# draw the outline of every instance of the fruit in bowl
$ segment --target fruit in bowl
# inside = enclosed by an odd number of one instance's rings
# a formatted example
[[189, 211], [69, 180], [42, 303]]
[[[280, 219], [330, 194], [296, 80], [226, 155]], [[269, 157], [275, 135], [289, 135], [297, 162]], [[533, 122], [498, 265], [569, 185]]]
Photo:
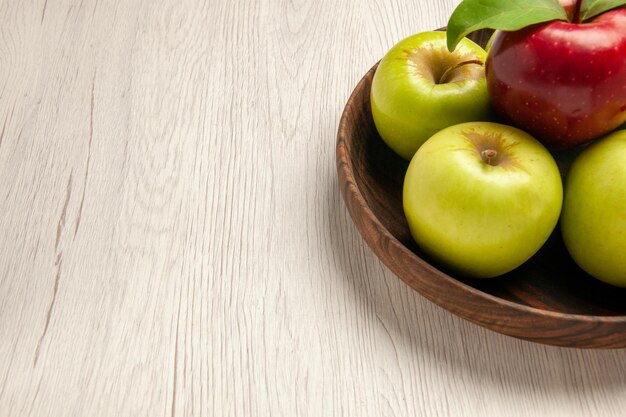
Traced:
[[[626, 121], [626, 6], [626, 0], [597, 0], [591, 3], [580, 0], [464, 0], [453, 13], [446, 34], [439, 32], [419, 33], [398, 43], [383, 58], [372, 80], [370, 102], [374, 123], [382, 139], [400, 156], [411, 160], [404, 180], [403, 207], [411, 233], [420, 248], [440, 264], [464, 275], [478, 278], [498, 276], [517, 268], [541, 248], [557, 224], [563, 201], [563, 188], [557, 163], [546, 147], [571, 149], [570, 160], [581, 151], [577, 146], [609, 132]], [[595, 207], [585, 189], [594, 183], [572, 180], [570, 196], [564, 234], [585, 241], [579, 230], [585, 223], [580, 212], [586, 207]], [[463, 36], [480, 28], [499, 29], [490, 41], [486, 67], [482, 66], [485, 51]], [[509, 123], [520, 128], [487, 122], [491, 118], [490, 105]], [[626, 152], [606, 159], [610, 165], [626, 165]], [[594, 178], [590, 170], [576, 168], [575, 175]], [[624, 275], [619, 264], [610, 268]], [[599, 227], [601, 232], [610, 226], [607, 222]], [[569, 163], [560, 162], [564, 173]]]
[[485, 51], [469, 39], [463, 39], [452, 53], [447, 50], [445, 32], [424, 32], [409, 37], [401, 41], [392, 48], [380, 62], [372, 82], [371, 93], [371, 110], [376, 127], [381, 137], [391, 149], [405, 159], [409, 160], [422, 143], [441, 129], [459, 123], [480, 120], [489, 120], [491, 116], [483, 65], [486, 55]]
[[571, 167], [565, 181], [565, 194], [560, 227], [564, 242], [570, 254], [576, 263], [589, 274], [607, 283], [626, 288], [626, 129], [613, 133], [593, 143], [578, 156]]
[[[626, 344], [626, 292], [592, 280], [568, 255], [562, 241], [555, 232], [543, 248], [531, 261], [496, 280], [458, 279], [461, 271], [467, 276], [486, 277], [506, 271], [523, 259], [495, 271], [486, 270], [501, 262], [501, 251], [482, 251], [476, 250], [488, 240], [478, 233], [497, 230], [497, 222], [480, 225], [480, 211], [458, 210], [459, 206], [479, 199], [478, 192], [467, 192], [468, 175], [455, 175], [463, 164], [449, 164], [452, 168], [438, 174], [438, 179], [430, 182], [426, 192], [411, 193], [413, 180], [426, 182], [414, 168], [416, 159], [432, 145], [429, 139], [417, 152], [404, 177], [406, 165], [382, 145], [371, 121], [370, 85], [375, 73], [375, 66], [357, 86], [344, 111], [337, 141], [337, 164], [341, 187], [349, 211], [363, 237], [382, 261], [410, 286], [430, 300], [456, 314], [473, 322], [499, 332], [538, 342], [572, 347], [623, 348]], [[461, 26], [447, 25], [453, 51], [459, 33], [461, 38], [467, 34], [482, 46], [493, 32], [484, 28], [512, 31], [520, 30], [527, 26], [558, 20], [566, 21], [573, 12], [571, 6], [580, 7], [585, 16], [598, 15], [626, 2], [619, 0], [587, 0], [586, 5], [569, 0], [570, 12], [553, 0], [464, 0], [460, 6], [481, 4], [473, 15], [470, 7], [459, 14], [464, 21]], [[474, 225], [479, 229], [469, 242], [456, 238], [442, 244], [417, 228], [430, 227], [436, 234], [455, 233], [454, 227], [470, 229]], [[570, 163], [587, 145], [551, 152], [566, 174]], [[428, 192], [434, 200], [442, 202], [437, 210], [430, 210], [429, 219], [419, 219], [421, 207], [427, 207], [425, 196]], [[516, 205], [511, 203], [495, 214], [515, 216]], [[614, 223], [597, 221], [599, 235], [612, 227]], [[586, 195], [579, 195], [571, 205], [592, 204]], [[445, 189], [456, 196], [467, 195], [467, 199], [456, 197], [447, 199], [439, 197]], [[497, 20], [479, 15], [486, 10], [499, 12]], [[476, 256], [492, 255], [483, 265], [472, 262]], [[493, 162], [496, 157], [488, 148], [479, 153]], [[611, 164], [626, 166], [626, 156], [617, 157]], [[422, 159], [437, 169], [447, 163]], [[411, 231], [422, 250], [418, 250], [410, 241]], [[422, 222], [409, 230], [405, 217], [412, 223]], [[453, 252], [457, 252], [456, 261], [447, 258]], [[573, 228], [582, 225], [578, 220], [572, 220]], [[512, 252], [529, 249], [511, 246]], [[484, 213], [492, 213], [493, 205], [488, 205]], [[625, 244], [617, 242], [613, 249], [623, 248]], [[457, 249], [465, 241], [467, 251]], [[607, 262], [607, 267], [615, 269], [617, 264]], [[487, 190], [504, 181], [494, 181]], [[507, 15], [509, 22], [496, 21]], [[400, 192], [404, 180], [405, 188], [400, 199]], [[532, 208], [535, 201], [524, 201]], [[513, 13], [503, 10], [513, 6]], [[558, 177], [552, 168], [551, 178]], [[588, 247], [591, 253], [599, 248]], [[536, 247], [542, 242], [530, 242]], [[444, 134], [447, 128], [433, 137]]]
[[554, 229], [560, 214], [563, 193], [561, 179], [556, 163], [547, 149], [527, 133], [514, 127], [489, 122], [475, 122], [456, 125], [442, 130], [426, 141], [412, 158], [405, 176], [403, 192], [403, 206], [411, 233], [420, 248], [439, 263], [469, 277], [484, 278], [501, 275], [521, 265], [540, 249]]

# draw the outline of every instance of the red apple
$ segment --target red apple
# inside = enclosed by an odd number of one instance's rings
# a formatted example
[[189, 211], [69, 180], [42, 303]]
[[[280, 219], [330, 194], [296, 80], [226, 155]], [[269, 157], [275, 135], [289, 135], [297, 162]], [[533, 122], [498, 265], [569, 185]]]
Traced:
[[580, 6], [580, 1], [560, 0], [571, 21], [555, 21], [533, 25], [515, 32], [498, 32], [493, 41], [486, 63], [486, 73], [488, 89], [495, 110], [507, 119], [512, 124], [532, 133], [551, 149], [569, 148], [593, 139], [613, 130], [626, 121], [626, 8], [613, 9], [584, 22], [579, 22], [576, 6]]

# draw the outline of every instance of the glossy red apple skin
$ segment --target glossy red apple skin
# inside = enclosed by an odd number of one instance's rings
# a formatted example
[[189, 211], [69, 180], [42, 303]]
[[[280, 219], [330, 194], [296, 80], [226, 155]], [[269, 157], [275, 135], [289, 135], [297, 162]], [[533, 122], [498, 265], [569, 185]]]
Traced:
[[593, 139], [611, 131], [626, 121], [626, 7], [609, 11], [586, 22], [578, 24], [562, 21], [534, 25], [515, 32], [500, 32], [496, 34], [486, 62], [486, 73], [488, 89], [494, 109], [512, 124], [531, 133], [552, 149], [570, 148]]

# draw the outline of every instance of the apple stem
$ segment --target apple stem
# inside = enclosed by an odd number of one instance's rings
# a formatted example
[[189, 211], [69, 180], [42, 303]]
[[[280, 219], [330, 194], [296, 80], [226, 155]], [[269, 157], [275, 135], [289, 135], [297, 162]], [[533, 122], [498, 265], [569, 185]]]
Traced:
[[470, 60], [459, 63], [452, 67], [447, 69], [440, 78], [437, 84], [443, 84], [448, 82], [448, 78], [451, 73], [461, 67], [467, 65], [473, 64], [483, 66], [484, 64], [482, 61], [478, 60]]
[[574, 11], [572, 19], [572, 23], [578, 24], [579, 22], [580, 24], [580, 14], [582, 3], [583, 0], [576, 0], [575, 8]]
[[481, 156], [483, 157], [483, 161], [487, 163], [488, 165], [492, 165], [491, 161], [495, 158], [497, 157], [498, 153], [496, 150], [492, 149], [487, 149], [481, 152]]

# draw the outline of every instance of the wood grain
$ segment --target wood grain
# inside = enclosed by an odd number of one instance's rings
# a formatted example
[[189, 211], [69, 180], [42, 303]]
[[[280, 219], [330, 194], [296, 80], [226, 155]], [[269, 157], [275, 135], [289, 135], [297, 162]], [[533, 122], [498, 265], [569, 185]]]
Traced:
[[547, 347], [496, 334], [455, 317], [425, 299], [395, 277], [371, 252], [352, 224], [340, 196], [334, 160], [336, 134], [341, 111], [358, 80], [394, 42], [415, 32], [442, 26], [458, 1], [200, 0], [127, 1], [114, 0], [0, 1], [0, 242], [0, 416], [393, 416], [416, 415], [441, 416], [620, 416], [626, 405], [626, 354], [622, 350], [593, 352]]

